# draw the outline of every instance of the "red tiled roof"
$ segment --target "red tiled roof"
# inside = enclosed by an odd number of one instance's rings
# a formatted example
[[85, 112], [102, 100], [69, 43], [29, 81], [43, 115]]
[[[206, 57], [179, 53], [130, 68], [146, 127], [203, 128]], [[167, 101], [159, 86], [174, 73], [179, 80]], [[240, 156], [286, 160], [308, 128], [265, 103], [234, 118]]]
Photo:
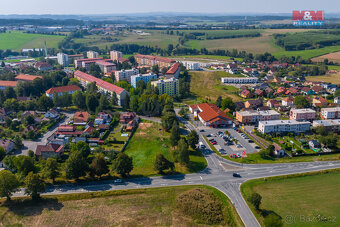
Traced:
[[198, 115], [206, 122], [210, 122], [210, 123], [214, 122], [216, 118], [221, 118], [231, 120], [226, 114], [222, 111], [214, 104], [202, 103], [204, 104], [199, 104], [198, 106], [201, 111]]
[[42, 155], [42, 152], [53, 152], [58, 153], [62, 151], [63, 151], [63, 146], [58, 144], [48, 144], [46, 145], [39, 145], [37, 146], [35, 154], [38, 155]]
[[167, 74], [174, 74], [179, 70], [180, 64], [178, 63], [174, 63], [166, 73]]
[[294, 98], [292, 97], [287, 97], [282, 99], [285, 101], [288, 102], [294, 102]]
[[170, 63], [175, 62], [174, 60], [162, 57], [153, 56], [149, 55], [145, 55], [137, 54], [134, 56], [137, 58], [143, 58], [147, 59], [154, 60], [162, 62]]
[[0, 81], [0, 87], [16, 87], [18, 82], [16, 81]]
[[121, 94], [125, 89], [122, 88], [115, 85], [102, 80], [91, 75], [90, 75], [78, 70], [73, 74], [76, 76], [91, 83], [92, 82], [96, 82], [97, 86], [99, 86], [103, 88], [111, 91], [116, 93], [117, 94]]
[[79, 111], [75, 113], [74, 116], [74, 122], [76, 123], [83, 122], [87, 122], [89, 118], [90, 114], [87, 112], [81, 111]]
[[24, 74], [20, 74], [14, 78], [16, 79], [14, 80], [19, 80], [32, 81], [37, 78], [42, 78], [41, 76], [37, 76]]
[[81, 90], [81, 88], [75, 85], [70, 85], [68, 86], [54, 87], [47, 90], [46, 93], [48, 94], [61, 93], [68, 92], [72, 91]]
[[120, 62], [124, 62], [128, 61], [128, 59], [122, 58], [118, 58], [119, 63]]

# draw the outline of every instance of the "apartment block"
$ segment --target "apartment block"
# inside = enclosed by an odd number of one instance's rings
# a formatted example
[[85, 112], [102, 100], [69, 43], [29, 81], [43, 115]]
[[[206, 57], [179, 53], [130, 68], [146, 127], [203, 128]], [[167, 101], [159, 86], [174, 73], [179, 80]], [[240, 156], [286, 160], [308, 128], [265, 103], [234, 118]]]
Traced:
[[117, 61], [121, 58], [123, 58], [123, 56], [122, 52], [114, 50], [112, 51], [110, 51], [110, 59], [114, 61], [115, 60]]
[[286, 133], [290, 132], [297, 133], [305, 132], [310, 130], [311, 123], [307, 121], [287, 120], [275, 120], [273, 121], [260, 121], [259, 124], [258, 129], [261, 133], [265, 134], [278, 133]]
[[323, 108], [322, 107], [321, 112], [320, 114], [322, 119], [339, 119], [340, 117], [340, 107], [335, 107], [333, 108]]
[[124, 70], [124, 69], [120, 71], [116, 71], [115, 74], [115, 80], [118, 82], [122, 80], [125, 80], [129, 82], [130, 84], [131, 82], [131, 76], [140, 74], [138, 69], [136, 69]]
[[95, 62], [99, 67], [103, 73], [107, 73], [112, 71], [115, 70], [116, 70], [116, 66], [113, 62], [112, 64], [112, 60], [100, 60]]
[[149, 55], [146, 55], [136, 54], [135, 57], [136, 60], [139, 65], [149, 65], [147, 66], [159, 65], [160, 68], [166, 67], [166, 68], [170, 66], [177, 61], [170, 59], [162, 57], [153, 56]]
[[157, 87], [159, 91], [159, 94], [166, 94], [170, 96], [178, 96], [179, 94], [179, 80], [175, 78], [169, 78], [171, 79], [166, 79], [162, 80], [154, 81], [151, 82], [151, 85]]
[[58, 53], [57, 55], [57, 59], [58, 63], [59, 64], [63, 66], [68, 66], [69, 64], [69, 56], [66, 54], [62, 53]]
[[256, 123], [260, 121], [264, 121], [279, 120], [280, 118], [280, 114], [277, 112], [273, 110], [259, 111], [253, 110], [249, 110], [247, 111], [240, 111], [236, 112], [236, 119], [241, 123], [245, 124], [249, 124]]
[[146, 83], [148, 83], [150, 80], [157, 79], [157, 75], [153, 74], [154, 73], [151, 73], [147, 74], [140, 74], [131, 76], [131, 84], [135, 89], [137, 86], [138, 81], [142, 80]]
[[99, 57], [99, 53], [94, 51], [88, 51], [87, 54], [87, 58], [98, 58]]
[[327, 131], [339, 132], [340, 130], [340, 119], [333, 119], [331, 120], [314, 120], [313, 123], [313, 127], [317, 127], [321, 126], [325, 127]]
[[290, 112], [290, 120], [310, 120], [308, 121], [313, 120], [316, 118], [316, 111], [315, 111], [311, 109], [307, 108], [308, 109], [292, 109]]
[[258, 83], [258, 78], [256, 77], [223, 77], [222, 79], [221, 77], [221, 82], [227, 84], [251, 84]]

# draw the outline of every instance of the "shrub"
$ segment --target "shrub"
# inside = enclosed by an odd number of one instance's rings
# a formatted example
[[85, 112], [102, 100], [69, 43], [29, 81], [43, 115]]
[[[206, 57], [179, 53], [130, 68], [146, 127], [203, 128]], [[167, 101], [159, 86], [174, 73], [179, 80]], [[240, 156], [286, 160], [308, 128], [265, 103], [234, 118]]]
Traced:
[[264, 218], [264, 223], [265, 227], [279, 227], [283, 226], [282, 218], [276, 214], [275, 213], [271, 213]]
[[176, 199], [177, 206], [180, 212], [191, 217], [201, 223], [206, 224], [219, 224], [225, 222], [225, 218], [223, 214], [223, 205], [216, 197], [213, 193], [205, 189], [201, 189], [197, 188], [181, 193]]

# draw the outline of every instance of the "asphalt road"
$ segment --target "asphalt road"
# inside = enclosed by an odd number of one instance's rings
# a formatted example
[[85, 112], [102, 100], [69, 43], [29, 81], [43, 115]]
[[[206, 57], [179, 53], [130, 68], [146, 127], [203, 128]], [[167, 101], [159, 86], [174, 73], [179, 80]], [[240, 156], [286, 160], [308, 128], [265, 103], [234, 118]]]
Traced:
[[[250, 179], [263, 178], [274, 176], [322, 170], [336, 168], [340, 168], [340, 162], [335, 161], [331, 162], [292, 163], [270, 164], [256, 164], [258, 165], [236, 163], [222, 158], [209, 149], [206, 149], [202, 151], [207, 161], [207, 168], [198, 173], [183, 175], [148, 177], [143, 178], [129, 179], [118, 185], [112, 181], [92, 182], [80, 184], [64, 185], [55, 186], [47, 188], [45, 194], [52, 194], [50, 195], [99, 191], [145, 188], [170, 186], [189, 185], [208, 185], [218, 189], [230, 198], [245, 225], [251, 227], [256, 226], [260, 226], [258, 222], [242, 196], [240, 190], [240, 185], [244, 182]], [[196, 130], [192, 124], [181, 117], [180, 119], [189, 130]], [[201, 141], [209, 148], [209, 146], [203, 138], [202, 133], [198, 132]], [[236, 178], [232, 176], [232, 172], [238, 172], [242, 178]], [[23, 196], [25, 191], [21, 190], [13, 196]]]

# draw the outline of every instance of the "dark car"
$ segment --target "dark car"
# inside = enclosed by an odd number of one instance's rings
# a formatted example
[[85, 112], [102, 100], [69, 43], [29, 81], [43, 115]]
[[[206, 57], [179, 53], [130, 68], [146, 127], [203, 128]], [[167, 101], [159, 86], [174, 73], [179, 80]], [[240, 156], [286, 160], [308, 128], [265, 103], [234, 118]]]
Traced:
[[233, 173], [233, 177], [237, 177], [240, 178], [242, 176], [238, 173]]
[[255, 146], [256, 149], [260, 149], [260, 147], [259, 146]]
[[201, 132], [205, 132], [205, 130], [201, 129], [202, 130], [198, 130]]

